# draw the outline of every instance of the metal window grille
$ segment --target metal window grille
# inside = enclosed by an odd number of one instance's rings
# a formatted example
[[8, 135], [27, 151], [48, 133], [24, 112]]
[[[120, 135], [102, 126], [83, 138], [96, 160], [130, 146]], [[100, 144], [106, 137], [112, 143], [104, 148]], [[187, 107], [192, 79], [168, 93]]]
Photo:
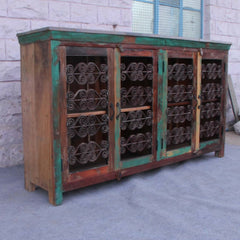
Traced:
[[136, 32], [158, 34], [165, 36], [173, 36], [192, 38], [198, 39], [203, 37], [203, 0], [133, 0], [133, 6], [132, 11], [133, 19], [132, 28], [133, 32]]

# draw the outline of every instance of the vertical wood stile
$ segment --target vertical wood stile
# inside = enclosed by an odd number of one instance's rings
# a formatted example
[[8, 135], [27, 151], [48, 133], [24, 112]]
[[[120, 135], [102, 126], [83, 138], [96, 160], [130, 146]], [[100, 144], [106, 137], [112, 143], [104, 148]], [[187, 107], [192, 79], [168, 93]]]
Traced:
[[193, 57], [194, 71], [193, 90], [193, 106], [195, 106], [193, 110], [193, 122], [192, 141], [192, 152], [196, 152], [199, 150], [200, 146], [200, 107], [201, 101], [200, 103], [201, 85], [201, 66], [202, 58], [200, 52], [196, 52]]
[[67, 124], [67, 100], [66, 94], [67, 96], [66, 83], [66, 47], [62, 46], [58, 49], [60, 64], [60, 80], [59, 84], [60, 88], [59, 90], [61, 95], [61, 98], [59, 99], [61, 107], [60, 110], [60, 125], [61, 145], [61, 149], [63, 173], [63, 182], [67, 182], [67, 178], [69, 173], [68, 158], [67, 148], [68, 148]]
[[[109, 171], [114, 171], [115, 147], [115, 124], [116, 124], [115, 120], [116, 104], [115, 94], [116, 92], [115, 70], [115, 64], [111, 64], [115, 62], [114, 56], [115, 57], [113, 48], [109, 48], [107, 49], [108, 61], [108, 94], [108, 100], [109, 104], [108, 108], [109, 124], [109, 159], [108, 161]], [[112, 120], [111, 121], [110, 117], [113, 116]]]
[[220, 150], [215, 152], [215, 156], [219, 157], [223, 157], [224, 156], [225, 148], [225, 138], [226, 120], [226, 97], [227, 85], [228, 67], [228, 55], [226, 54], [222, 62], [222, 84], [222, 88], [221, 107], [222, 111], [221, 111], [220, 130], [219, 139], [220, 137]]
[[115, 48], [114, 51], [114, 89], [112, 90], [114, 93], [114, 101], [113, 101], [115, 112], [114, 116], [115, 124], [114, 134], [115, 136], [115, 143], [114, 162], [114, 166], [115, 170], [119, 170], [120, 168], [120, 123], [120, 116], [117, 120], [116, 116], [120, 113], [117, 111], [120, 111], [120, 107], [117, 108], [116, 105], [121, 102], [120, 96], [121, 86], [120, 59], [120, 54], [119, 49]]
[[25, 45], [21, 45], [21, 83], [22, 105], [23, 131], [23, 138], [24, 160], [24, 171], [25, 189], [29, 191], [35, 191], [35, 186], [32, 182], [37, 183], [38, 176], [38, 172], [37, 157], [35, 153], [37, 149], [37, 145], [35, 135], [36, 137], [36, 129], [35, 100], [35, 96], [34, 87], [35, 89], [34, 72], [35, 68], [34, 67], [34, 43]]
[[157, 161], [161, 160], [162, 158], [166, 156], [167, 130], [167, 73], [168, 59], [167, 52], [162, 50], [159, 51], [158, 64], [158, 92], [157, 97], [158, 95], [157, 120], [157, 145], [158, 143], [157, 150]]
[[63, 197], [62, 194], [62, 166], [61, 153], [60, 130], [60, 104], [59, 99], [61, 98], [60, 91], [59, 81], [60, 79], [60, 74], [59, 70], [60, 66], [58, 52], [58, 48], [61, 42], [57, 41], [51, 41], [51, 51], [52, 61], [51, 65], [52, 83], [52, 112], [53, 130], [52, 134], [53, 140], [53, 173], [52, 171], [54, 181], [53, 186], [53, 190], [48, 193], [52, 194], [49, 196], [49, 200], [52, 204], [56, 205], [60, 205], [62, 202]]

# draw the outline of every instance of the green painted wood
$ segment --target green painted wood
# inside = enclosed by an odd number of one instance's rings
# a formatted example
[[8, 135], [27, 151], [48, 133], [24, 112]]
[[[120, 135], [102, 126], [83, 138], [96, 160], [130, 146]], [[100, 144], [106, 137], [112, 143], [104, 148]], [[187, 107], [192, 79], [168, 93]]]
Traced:
[[140, 158], [135, 158], [130, 160], [126, 160], [121, 162], [121, 169], [123, 169], [137, 166], [149, 163], [152, 161], [152, 155], [146, 155], [148, 156], [138, 157]]
[[175, 150], [167, 151], [166, 156], [167, 157], [173, 157], [181, 155], [186, 153], [190, 153], [191, 151], [191, 146], [187, 146], [187, 147], [180, 148]]
[[167, 69], [168, 63], [167, 52], [162, 50], [160, 50], [158, 56], [158, 91], [157, 102], [158, 110], [156, 110], [161, 112], [160, 116], [160, 120], [158, 116], [157, 123], [157, 161], [161, 160], [162, 156], [166, 155], [166, 143], [167, 123]]
[[200, 142], [200, 149], [202, 149], [210, 145], [215, 144], [220, 144], [220, 139], [215, 139], [207, 141], [204, 142]]
[[[116, 86], [115, 99], [116, 104], [118, 103], [120, 104], [121, 102], [120, 95], [121, 85], [120, 60], [120, 53], [118, 49], [115, 49], [114, 52], [115, 62], [114, 66], [115, 76], [116, 83], [115, 81]], [[120, 147], [120, 117], [117, 119], [116, 117], [115, 122], [115, 130], [114, 128], [115, 134], [115, 153], [114, 162], [115, 170], [121, 169], [120, 168], [120, 158], [121, 154]], [[118, 109], [116, 105], [115, 107], [115, 117], [118, 113], [119, 115], [120, 107]]]
[[60, 64], [58, 58], [57, 50], [60, 43], [59, 41], [51, 41], [51, 46], [52, 64], [51, 68], [52, 74], [52, 94], [53, 114], [52, 112], [53, 120], [53, 152], [54, 166], [55, 188], [55, 204], [59, 206], [62, 202], [63, 197], [62, 184], [62, 170], [61, 153], [60, 132], [60, 119], [59, 98], [59, 87], [60, 75], [59, 68]]
[[123, 42], [125, 38], [130, 36], [135, 38], [135, 43], [138, 44], [158, 46], [166, 46], [194, 48], [206, 48], [222, 50], [229, 50], [231, 45], [231, 44], [211, 42], [191, 40], [176, 38], [178, 39], [170, 38], [164, 38], [159, 36], [153, 35], [138, 35], [130, 33], [122, 34], [118, 34], [110, 32], [101, 33], [87, 32], [76, 30], [66, 30], [68, 29], [63, 30], [59, 28], [44, 28], [46, 29], [41, 29], [20, 34], [17, 35], [19, 40], [20, 44], [26, 44], [38, 41], [42, 41], [50, 39], [55, 40], [59, 40], [83, 42], [109, 43], [114, 43], [119, 44]]

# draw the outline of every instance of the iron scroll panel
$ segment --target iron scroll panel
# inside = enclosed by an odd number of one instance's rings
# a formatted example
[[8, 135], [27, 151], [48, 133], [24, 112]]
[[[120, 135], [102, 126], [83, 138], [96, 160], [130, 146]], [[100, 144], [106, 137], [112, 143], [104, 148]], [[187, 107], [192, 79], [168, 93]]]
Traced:
[[106, 49], [97, 49], [85, 47], [70, 47], [67, 49], [66, 78], [66, 86], [67, 90], [66, 94], [67, 98], [67, 124], [68, 150], [68, 163], [70, 172], [80, 171], [106, 165], [108, 164], [109, 150], [109, 127], [108, 104], [108, 80], [108, 59]]
[[202, 67], [201, 71], [202, 71], [201, 79], [202, 83], [201, 88], [201, 95], [200, 118], [200, 141], [206, 141], [214, 139], [219, 138], [220, 134], [221, 124], [221, 111], [222, 107], [221, 106], [223, 89], [222, 84], [222, 79], [224, 75], [222, 61], [215, 59], [202, 59]]
[[170, 150], [182, 147], [191, 145], [192, 123], [193, 108], [192, 104], [193, 94], [193, 77], [194, 79], [193, 68], [194, 68], [192, 59], [178, 58], [168, 58], [168, 92], [167, 121], [167, 150]]
[[120, 71], [120, 101], [121, 105], [120, 124], [120, 149], [121, 161], [123, 161], [152, 154], [152, 129], [153, 115], [152, 111], [153, 95], [153, 57], [131, 56], [122, 56], [121, 58]]

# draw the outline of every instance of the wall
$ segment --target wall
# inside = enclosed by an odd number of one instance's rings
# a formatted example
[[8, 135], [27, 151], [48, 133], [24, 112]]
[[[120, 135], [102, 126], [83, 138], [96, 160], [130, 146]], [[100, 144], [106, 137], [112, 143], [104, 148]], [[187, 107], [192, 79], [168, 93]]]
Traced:
[[21, 100], [20, 65], [20, 54], [19, 45], [16, 37], [16, 33], [48, 26], [91, 29], [123, 31], [131, 31], [131, 10], [132, 0], [38, 0], [0, 0], [0, 167], [10, 166], [23, 163], [22, 144]]
[[[238, 104], [240, 107], [240, 86], [239, 82], [240, 78], [240, 0], [205, 0], [204, 23], [204, 27], [205, 29], [204, 34], [204, 38], [219, 41], [229, 42], [233, 44], [232, 45], [229, 54], [229, 68], [228, 70], [231, 75], [235, 91], [238, 100]], [[227, 109], [227, 122], [228, 122], [234, 119], [233, 116], [231, 106], [228, 100]]]

